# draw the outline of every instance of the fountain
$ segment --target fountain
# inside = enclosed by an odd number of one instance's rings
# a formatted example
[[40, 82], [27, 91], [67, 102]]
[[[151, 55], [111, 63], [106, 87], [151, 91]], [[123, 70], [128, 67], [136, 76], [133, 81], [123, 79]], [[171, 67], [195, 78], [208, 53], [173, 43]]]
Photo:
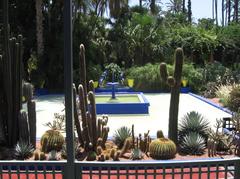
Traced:
[[96, 100], [97, 114], [148, 114], [149, 112], [148, 110], [149, 104], [148, 100], [145, 97], [142, 92], [116, 92], [116, 86], [119, 85], [119, 82], [115, 82], [114, 73], [113, 71], [112, 73], [112, 82], [108, 82], [107, 85], [111, 87], [111, 91], [109, 92], [105, 92], [97, 93], [96, 96]]

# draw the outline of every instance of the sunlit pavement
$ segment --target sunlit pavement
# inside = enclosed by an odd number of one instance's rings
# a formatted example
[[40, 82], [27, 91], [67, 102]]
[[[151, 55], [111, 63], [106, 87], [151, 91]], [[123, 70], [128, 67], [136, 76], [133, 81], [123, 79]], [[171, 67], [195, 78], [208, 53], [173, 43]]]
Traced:
[[[115, 130], [122, 126], [126, 126], [131, 127], [133, 123], [135, 126], [135, 136], [142, 132], [142, 134], [150, 130], [150, 136], [156, 137], [156, 130], [162, 130], [165, 135], [167, 135], [168, 127], [169, 106], [170, 100], [170, 94], [159, 94], [144, 94], [150, 103], [148, 115], [109, 115], [109, 119], [108, 126], [110, 127], [110, 131], [109, 136], [113, 136]], [[54, 118], [54, 113], [64, 113], [64, 95], [48, 95], [36, 98], [37, 116], [37, 138], [39, 139], [44, 132], [50, 128], [43, 125], [48, 122], [51, 122]], [[181, 119], [186, 113], [194, 110], [202, 114], [205, 118], [209, 120], [210, 126], [214, 126], [217, 119], [225, 117], [230, 117], [231, 115], [221, 110], [198, 99], [188, 94], [180, 94], [179, 115], [179, 123]]]

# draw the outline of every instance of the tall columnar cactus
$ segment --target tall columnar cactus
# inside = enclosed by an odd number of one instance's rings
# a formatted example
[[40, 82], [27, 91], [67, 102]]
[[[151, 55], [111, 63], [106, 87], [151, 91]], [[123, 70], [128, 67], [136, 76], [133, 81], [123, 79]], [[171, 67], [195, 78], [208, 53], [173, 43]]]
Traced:
[[[86, 72], [86, 67], [85, 52], [85, 48], [83, 44], [80, 45], [79, 59], [80, 69], [79, 68], [80, 72], [80, 84], [82, 84], [84, 90], [84, 94], [87, 94], [87, 87]], [[87, 98], [83, 99], [85, 100], [85, 104], [87, 104]]]
[[180, 89], [181, 83], [182, 70], [183, 62], [183, 51], [181, 48], [177, 48], [175, 52], [174, 73], [173, 77], [169, 76], [168, 77], [167, 67], [165, 63], [161, 63], [160, 66], [160, 74], [163, 81], [167, 83], [171, 88], [171, 95], [169, 113], [169, 124], [168, 137], [176, 143], [177, 143], [177, 138], [178, 120], [179, 100]]
[[[85, 50], [84, 45], [81, 44], [80, 47], [79, 60], [80, 58], [80, 71], [81, 79], [80, 83], [81, 83], [78, 88], [78, 101], [77, 98], [77, 93], [75, 88], [73, 88], [73, 92], [75, 100], [74, 108], [74, 112], [75, 124], [77, 131], [79, 144], [83, 147], [85, 151], [90, 153], [95, 152], [96, 154], [97, 150], [97, 147], [100, 146], [105, 149], [105, 144], [108, 136], [109, 128], [107, 127], [108, 117], [106, 116], [102, 116], [102, 118], [97, 119], [96, 110], [95, 96], [94, 93], [93, 81], [89, 81], [89, 90], [91, 90], [87, 93], [86, 70], [85, 54]], [[81, 120], [81, 124], [80, 122], [79, 120]]]

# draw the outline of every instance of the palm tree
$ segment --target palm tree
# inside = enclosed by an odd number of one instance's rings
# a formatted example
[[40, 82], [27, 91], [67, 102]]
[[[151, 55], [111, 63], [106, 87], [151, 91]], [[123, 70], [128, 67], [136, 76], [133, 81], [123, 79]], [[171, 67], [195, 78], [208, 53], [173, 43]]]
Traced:
[[36, 28], [37, 44], [37, 54], [38, 58], [41, 58], [43, 54], [44, 49], [43, 40], [43, 12], [42, 14], [43, 1], [41, 0], [37, 0], [35, 1], [36, 15]]
[[109, 6], [110, 16], [114, 18], [118, 18], [121, 12], [121, 9], [128, 6], [128, 0], [109, 0]]
[[235, 22], [238, 22], [238, 11], [239, 7], [238, 6], [238, 1], [240, 0], [234, 0], [234, 18]]
[[185, 13], [186, 12], [185, 5], [185, 0], [182, 0], [182, 12]]
[[191, 23], [192, 21], [192, 13], [191, 4], [191, 0], [188, 0], [188, 22]]
[[215, 16], [216, 24], [218, 27], [218, 0], [215, 0]]
[[228, 8], [227, 6], [228, 12], [228, 23], [230, 23], [231, 19], [231, 0], [228, 0]]
[[225, 0], [222, 0], [222, 26], [224, 26], [224, 17], [225, 7], [224, 9], [225, 4]]
[[214, 9], [215, 5], [215, 0], [212, 0], [212, 19], [215, 19], [215, 12], [214, 14], [215, 11], [215, 7]]

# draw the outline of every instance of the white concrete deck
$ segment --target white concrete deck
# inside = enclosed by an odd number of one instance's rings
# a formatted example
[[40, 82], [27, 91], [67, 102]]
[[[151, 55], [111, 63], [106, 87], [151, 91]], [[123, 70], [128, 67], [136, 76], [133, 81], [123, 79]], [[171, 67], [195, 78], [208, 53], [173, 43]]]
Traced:
[[[114, 134], [115, 130], [122, 126], [126, 126], [130, 127], [133, 123], [135, 126], [135, 134], [147, 132], [150, 129], [150, 135], [155, 136], [157, 130], [163, 130], [164, 134], [167, 135], [168, 127], [168, 118], [170, 98], [170, 94], [164, 94], [144, 94], [150, 103], [149, 111], [149, 115], [109, 115], [109, 120], [108, 125], [110, 128], [110, 132], [109, 136], [112, 136]], [[64, 96], [60, 95], [51, 95], [47, 96], [42, 96], [36, 99], [37, 117], [37, 138], [40, 138], [43, 133], [49, 128], [42, 125], [48, 122], [53, 120], [53, 114], [57, 112], [60, 113], [64, 110]], [[194, 110], [202, 114], [205, 118], [209, 120], [211, 126], [213, 127], [217, 118], [230, 117], [231, 115], [188, 94], [180, 94], [179, 115], [180, 120], [186, 113]]]

